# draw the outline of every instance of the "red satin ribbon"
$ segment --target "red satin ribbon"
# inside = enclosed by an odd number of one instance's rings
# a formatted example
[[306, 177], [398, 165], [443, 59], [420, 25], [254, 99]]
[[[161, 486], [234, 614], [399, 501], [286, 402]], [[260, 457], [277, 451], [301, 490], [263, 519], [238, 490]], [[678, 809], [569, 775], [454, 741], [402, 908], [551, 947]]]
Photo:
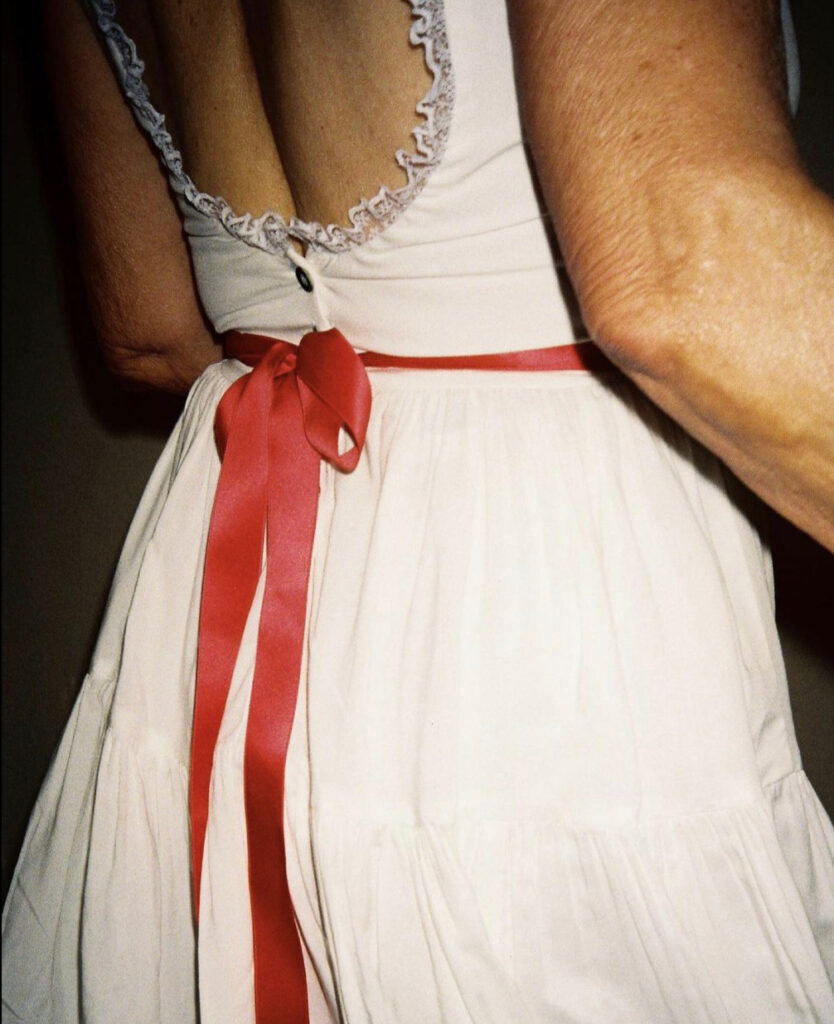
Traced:
[[[233, 332], [225, 338], [225, 354], [255, 367], [226, 391], [216, 412], [215, 431], [222, 462], [207, 542], [200, 616], [190, 791], [191, 834], [195, 909], [198, 917], [201, 875], [213, 757], [240, 644], [261, 573], [266, 536], [266, 576], [245, 745], [244, 772], [250, 895], [252, 907], [256, 1018], [259, 1024], [308, 1024], [308, 1010], [304, 961], [287, 880], [283, 825], [285, 760], [296, 703], [302, 655], [310, 565], [317, 510], [320, 459], [326, 459], [345, 472], [354, 469], [360, 456], [370, 411], [371, 393], [365, 367], [524, 370], [602, 370], [612, 365], [590, 344], [517, 352], [457, 357], [396, 357], [356, 351], [336, 329], [306, 334], [298, 346], [271, 338]], [[351, 435], [355, 446], [340, 456], [337, 443], [341, 426]]]

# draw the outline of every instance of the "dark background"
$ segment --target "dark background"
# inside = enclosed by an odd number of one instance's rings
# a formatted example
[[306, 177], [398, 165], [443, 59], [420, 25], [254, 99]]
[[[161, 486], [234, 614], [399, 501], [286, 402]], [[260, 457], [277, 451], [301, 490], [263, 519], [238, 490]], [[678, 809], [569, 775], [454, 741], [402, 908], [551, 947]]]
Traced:
[[[141, 491], [180, 406], [174, 399], [128, 393], [103, 369], [87, 319], [73, 255], [72, 227], [63, 195], [60, 164], [40, 75], [37, 37], [28, 5], [4, 3], [3, 78], [3, 587], [3, 803], [2, 870], [5, 891], [31, 806], [86, 667], [120, 546]], [[796, 727], [808, 775], [832, 815], [834, 806], [834, 558], [775, 516], [772, 535], [777, 586], [777, 615], [789, 673]], [[830, 0], [793, 0], [802, 71], [797, 137], [813, 178], [834, 197], [834, 3]]]

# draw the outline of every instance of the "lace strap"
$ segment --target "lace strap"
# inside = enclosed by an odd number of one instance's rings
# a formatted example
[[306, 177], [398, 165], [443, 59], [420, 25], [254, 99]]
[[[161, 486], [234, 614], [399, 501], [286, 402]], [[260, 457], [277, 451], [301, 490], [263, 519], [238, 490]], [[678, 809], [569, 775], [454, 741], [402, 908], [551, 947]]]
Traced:
[[424, 49], [426, 63], [433, 79], [427, 95], [417, 103], [416, 112], [423, 120], [412, 131], [416, 151], [401, 149], [395, 154], [396, 163], [406, 172], [406, 184], [393, 189], [383, 185], [371, 199], [362, 199], [348, 211], [349, 227], [308, 222], [292, 217], [289, 222], [271, 210], [255, 218], [251, 213], [237, 214], [225, 199], [202, 192], [184, 170], [182, 157], [167, 129], [164, 115], [153, 106], [143, 77], [145, 68], [134, 43], [117, 21], [116, 0], [84, 0], [104, 40], [126, 96], [139, 123], [158, 150], [174, 191], [201, 213], [220, 222], [231, 236], [271, 253], [286, 252], [294, 238], [314, 249], [338, 254], [360, 245], [395, 221], [423, 189], [433, 169], [439, 164], [446, 149], [454, 104], [454, 80], [448, 44], [443, 0], [418, 0], [410, 3], [413, 18], [409, 42]]

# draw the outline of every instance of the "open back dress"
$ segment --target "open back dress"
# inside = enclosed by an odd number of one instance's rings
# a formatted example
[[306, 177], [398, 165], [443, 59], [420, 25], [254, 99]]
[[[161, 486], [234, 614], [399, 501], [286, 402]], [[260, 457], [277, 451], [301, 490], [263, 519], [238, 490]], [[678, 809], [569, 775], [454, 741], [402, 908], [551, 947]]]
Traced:
[[[719, 462], [653, 406], [619, 373], [370, 368], [372, 406], [362, 458], [350, 474], [322, 461], [299, 693], [289, 748], [284, 809], [290, 891], [303, 947], [311, 1022], [321, 1024], [823, 1024], [834, 1022], [834, 832], [800, 765], [775, 623], [769, 556], [740, 491]], [[220, 464], [213, 427], [218, 400], [248, 367], [228, 358], [200, 376], [149, 483], [124, 547], [92, 662], [31, 820], [4, 916], [3, 1024], [254, 1024], [253, 947], [243, 796], [243, 747], [256, 647], [260, 592], [249, 615], [214, 756], [197, 932], [190, 879], [188, 787], [198, 621], [205, 546]], [[93, 14], [137, 119], [159, 149], [181, 212], [202, 304], [218, 333], [236, 330], [297, 342], [306, 332], [337, 327], [358, 350], [410, 356], [470, 355], [570, 345], [584, 339], [562, 288], [562, 271], [524, 152], [505, 7], [500, 0], [422, 0], [412, 3], [411, 43], [423, 49], [433, 83], [418, 108], [412, 148], [397, 155], [408, 181], [357, 202], [347, 228], [240, 213], [193, 181], [142, 81], [143, 65], [110, 0], [92, 0]]]

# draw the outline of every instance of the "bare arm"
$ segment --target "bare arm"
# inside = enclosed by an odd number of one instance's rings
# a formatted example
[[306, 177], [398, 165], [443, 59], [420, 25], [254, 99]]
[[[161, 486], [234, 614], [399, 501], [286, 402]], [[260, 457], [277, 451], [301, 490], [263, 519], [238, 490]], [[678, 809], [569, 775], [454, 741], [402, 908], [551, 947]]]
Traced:
[[754, 491], [803, 529], [834, 551], [834, 205], [808, 181], [795, 150], [783, 95], [777, 4], [762, 0], [511, 0], [524, 111], [540, 179], [591, 334], [609, 355], [658, 404], [721, 457]]
[[221, 357], [220, 347], [205, 320], [195, 292], [187, 248], [178, 213], [156, 155], [135, 122], [93, 29], [78, 0], [43, 0], [44, 44], [75, 217], [78, 256], [86, 283], [91, 314], [109, 365], [117, 374], [136, 382], [170, 391], [185, 391], [207, 365]]

